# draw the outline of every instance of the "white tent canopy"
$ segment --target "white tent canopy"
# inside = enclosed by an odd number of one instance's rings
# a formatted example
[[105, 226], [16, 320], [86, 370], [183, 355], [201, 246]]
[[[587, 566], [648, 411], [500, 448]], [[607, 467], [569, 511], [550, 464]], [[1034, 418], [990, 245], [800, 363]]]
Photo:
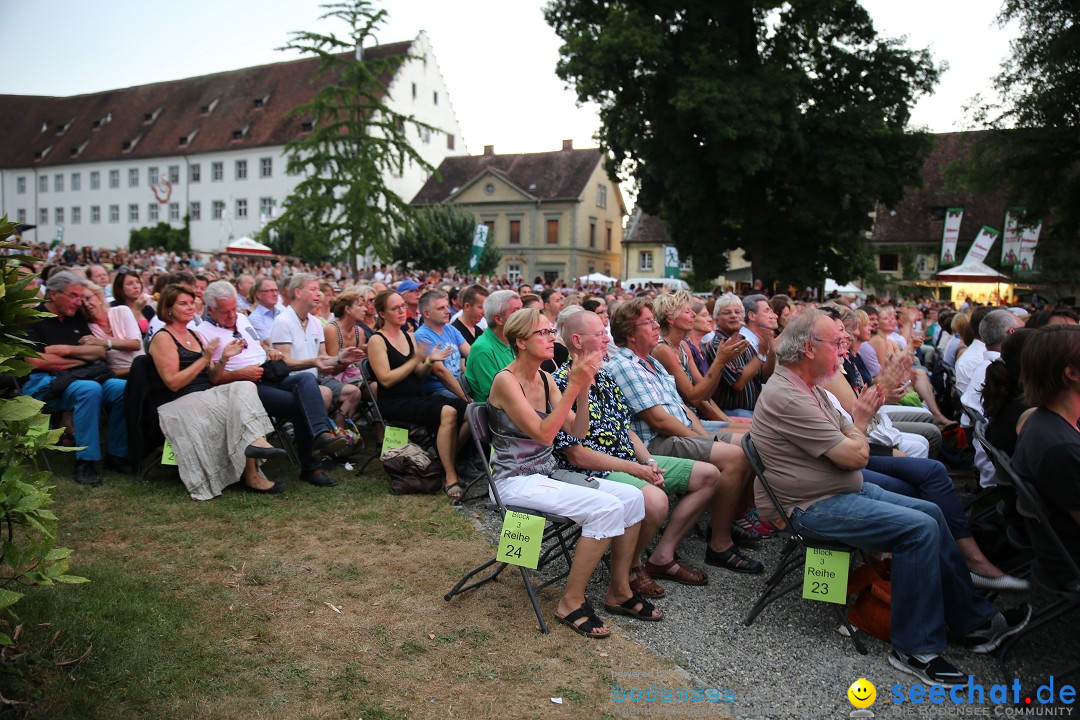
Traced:
[[270, 255], [274, 254], [271, 248], [246, 236], [229, 241], [223, 252], [231, 254]]
[[826, 279], [824, 288], [826, 298], [835, 291], [842, 296], [853, 296], [860, 299], [865, 299], [867, 293], [850, 282], [844, 285], [838, 285], [833, 279]]
[[977, 282], [996, 283], [1001, 281], [1010, 282], [1009, 278], [978, 260], [970, 259], [956, 266], [936, 273], [935, 278], [941, 281], [956, 281]]
[[595, 272], [588, 275], [580, 276], [577, 280], [582, 284], [613, 284], [618, 282], [617, 278], [611, 277], [598, 272]]

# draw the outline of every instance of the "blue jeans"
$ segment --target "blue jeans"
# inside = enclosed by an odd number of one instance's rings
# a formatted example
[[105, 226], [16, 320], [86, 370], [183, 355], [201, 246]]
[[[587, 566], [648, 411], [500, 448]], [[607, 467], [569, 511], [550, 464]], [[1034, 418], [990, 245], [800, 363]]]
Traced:
[[968, 634], [986, 623], [996, 612], [988, 602], [973, 590], [969, 573], [940, 510], [930, 502], [889, 492], [871, 483], [864, 483], [862, 491], [842, 494], [816, 502], [805, 511], [796, 508], [791, 514], [792, 525], [809, 538], [840, 541], [865, 550], [892, 553], [891, 641], [894, 648], [906, 653], [940, 654], [946, 647], [946, 625], [961, 635]]
[[896, 494], [924, 499], [936, 505], [944, 516], [954, 539], [960, 539], [972, 536], [968, 520], [952, 481], [944, 465], [935, 460], [906, 457], [871, 456], [868, 465], [863, 471], [863, 479]]
[[292, 372], [278, 383], [272, 384], [260, 382], [255, 384], [259, 397], [267, 414], [275, 418], [288, 418], [293, 422], [298, 456], [302, 470], [312, 470], [320, 463], [312, 455], [313, 438], [324, 432], [331, 430], [325, 407], [316, 377], [308, 372]]
[[[108, 416], [109, 428], [107, 446], [108, 454], [120, 458], [127, 458], [128, 452], [126, 420], [123, 403], [126, 379], [112, 378], [103, 383], [87, 380], [76, 380], [67, 387], [60, 399], [47, 403], [45, 409], [50, 412], [73, 411], [76, 445], [86, 447], [76, 452], [75, 456], [77, 461], [97, 461], [102, 459], [99, 428], [103, 407]], [[50, 374], [36, 373], [31, 375], [24, 386], [23, 391], [35, 399], [42, 400], [54, 376]]]
[[744, 409], [723, 409], [724, 414], [730, 417], [753, 418], [753, 411]]

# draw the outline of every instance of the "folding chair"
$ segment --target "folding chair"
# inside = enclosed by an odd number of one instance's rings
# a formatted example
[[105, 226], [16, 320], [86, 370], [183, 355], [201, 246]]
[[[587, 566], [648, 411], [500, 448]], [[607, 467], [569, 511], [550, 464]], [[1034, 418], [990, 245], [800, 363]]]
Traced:
[[[546, 521], [545, 530], [542, 539], [541, 552], [536, 572], [539, 572], [552, 562], [561, 558], [565, 561], [566, 568], [557, 575], [535, 585], [529, 575], [534, 571], [518, 566], [542, 633], [548, 633], [548, 627], [543, 617], [536, 593], [550, 585], [560, 581], [569, 574], [572, 560], [571, 551], [581, 532], [580, 527], [571, 519], [552, 513], [547, 513], [522, 506], [508, 506], [503, 503], [497, 485], [492, 479], [489, 466], [484, 465], [493, 501], [488, 507], [497, 511], [500, 518], [504, 518], [507, 511], [515, 511], [544, 517]], [[509, 566], [496, 557], [466, 573], [444, 597], [448, 602], [456, 595], [462, 594], [496, 579]], [[467, 407], [466, 416], [477, 451], [485, 458], [489, 456], [490, 440], [490, 430], [488, 420], [488, 407], [486, 403], [472, 403]], [[485, 577], [468, 585], [470, 579], [496, 565], [496, 569]]]
[[[808, 548], [848, 552], [851, 556], [853, 566], [857, 549], [844, 543], [805, 538], [795, 528], [765, 476], [766, 470], [749, 433], [743, 435], [742, 446], [749, 463], [783, 521], [790, 535], [783, 549], [776, 569], [767, 581], [765, 587], [744, 621], [744, 625], [750, 626], [758, 615], [771, 603], [803, 585], [802, 569]], [[847, 630], [857, 651], [863, 655], [868, 653], [849, 621], [847, 615], [847, 604], [834, 606], [842, 624]], [[795, 579], [784, 585], [784, 581], [791, 572], [800, 570]]]
[[[1035, 611], [1029, 624], [1018, 634], [1010, 638], [994, 653], [1003, 677], [1010, 678], [1005, 661], [1006, 655], [1020, 639], [1037, 629], [1064, 616], [1080, 607], [1080, 569], [1051, 523], [1045, 502], [1038, 490], [1016, 472], [1007, 456], [1000, 452], [1002, 467], [1017, 490], [1017, 510], [1025, 520], [1035, 553], [1031, 576], [1032, 580], [1042, 589], [1056, 597], [1049, 605]], [[1049, 573], [1044, 566], [1048, 553], [1054, 555], [1053, 561], [1061, 565], [1066, 572], [1067, 578], [1060, 580]], [[1080, 670], [1080, 662], [1074, 657], [1072, 665], [1051, 675], [1062, 679]], [[1075, 644], [1068, 645], [1075, 650]]]
[[[395, 421], [395, 426], [402, 426], [408, 430], [410, 439], [428, 451], [434, 450], [434, 440], [429, 433], [426, 427]], [[362, 393], [363, 400], [362, 402], [363, 412], [368, 415], [373, 425], [380, 427], [385, 431], [387, 424], [374, 397], [368, 393]], [[362, 381], [366, 384], [378, 382], [367, 358], [363, 358], [359, 363]], [[372, 461], [380, 456], [380, 448], [376, 443], [375, 452], [360, 467], [357, 471], [356, 475], [362, 475]]]
[[474, 398], [470, 383], [468, 381], [463, 372], [458, 378], [459, 384], [469, 403], [474, 402]]

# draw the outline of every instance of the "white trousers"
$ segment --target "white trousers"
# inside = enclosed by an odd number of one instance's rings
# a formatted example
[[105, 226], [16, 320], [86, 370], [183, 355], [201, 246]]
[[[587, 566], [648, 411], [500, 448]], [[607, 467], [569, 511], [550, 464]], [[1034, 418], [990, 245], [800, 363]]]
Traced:
[[558, 514], [572, 519], [582, 526], [582, 535], [594, 539], [606, 539], [622, 535], [625, 529], [641, 521], [644, 517], [644, 502], [642, 492], [634, 486], [598, 478], [599, 489], [592, 489], [555, 480], [540, 474], [516, 476], [496, 481], [503, 504]]

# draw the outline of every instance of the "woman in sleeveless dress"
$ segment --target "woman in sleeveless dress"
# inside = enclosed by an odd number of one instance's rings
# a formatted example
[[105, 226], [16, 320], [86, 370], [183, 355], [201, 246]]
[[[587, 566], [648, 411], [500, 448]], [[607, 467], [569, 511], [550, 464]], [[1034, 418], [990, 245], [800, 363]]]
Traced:
[[611, 631], [597, 616], [585, 597], [586, 584], [610, 544], [612, 549], [611, 580], [604, 600], [607, 611], [649, 621], [661, 620], [664, 614], [630, 588], [629, 572], [644, 510], [642, 491], [629, 485], [598, 478], [599, 488], [595, 489], [551, 479], [556, 466], [551, 445], [560, 429], [580, 438], [588, 434], [588, 412], [573, 414], [572, 407], [578, 401], [587, 408], [589, 387], [603, 359], [599, 352], [588, 353], [575, 362], [569, 376], [566, 395], [561, 394], [553, 379], [539, 368], [542, 362], [553, 357], [554, 333], [549, 321], [536, 309], [524, 309], [511, 316], [505, 327], [506, 341], [516, 356], [512, 364], [495, 376], [489, 397], [493, 454], [492, 474], [504, 503], [559, 514], [577, 521], [582, 526], [565, 591], [556, 608], [556, 618], [578, 633], [592, 639], [606, 638]]
[[467, 403], [463, 399], [424, 394], [420, 381], [431, 372], [431, 366], [449, 356], [450, 348], [434, 348], [426, 356], [406, 327], [406, 305], [401, 295], [388, 289], [375, 298], [377, 332], [371, 338], [367, 347], [370, 364], [378, 383], [377, 402], [385, 420], [425, 426], [435, 435], [438, 454], [445, 474], [444, 491], [452, 501], [459, 501], [463, 492], [455, 466], [458, 451], [464, 446], [469, 432], [464, 420]]
[[259, 471], [258, 460], [285, 454], [283, 450], [270, 446], [264, 436], [273, 429], [253, 383], [244, 381], [215, 385], [227, 361], [243, 349], [242, 341], [234, 340], [226, 345], [217, 365], [211, 359], [220, 342], [216, 339], [208, 343], [187, 328], [195, 312], [195, 291], [187, 286], [173, 284], [165, 288], [159, 301], [158, 314], [165, 323], [164, 332], [155, 333], [148, 350], [163, 387], [157, 387], [157, 398], [166, 402], [158, 407], [159, 423], [175, 454], [181, 479], [193, 499], [206, 500], [220, 495], [224, 487], [241, 479], [252, 492], [279, 493], [284, 485], [269, 480]]

